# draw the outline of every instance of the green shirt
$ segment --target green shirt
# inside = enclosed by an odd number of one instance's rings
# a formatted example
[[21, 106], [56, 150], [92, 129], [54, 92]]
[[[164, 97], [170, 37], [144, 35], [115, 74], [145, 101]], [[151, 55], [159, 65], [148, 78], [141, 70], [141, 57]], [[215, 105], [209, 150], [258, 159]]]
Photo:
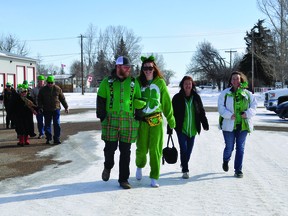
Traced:
[[196, 135], [197, 133], [195, 119], [195, 111], [193, 101], [193, 97], [191, 97], [188, 99], [185, 98], [185, 113], [183, 125], [182, 132], [188, 136], [190, 138]]
[[100, 85], [99, 89], [97, 93], [100, 97], [106, 98], [107, 101], [106, 105], [106, 109], [108, 113], [118, 113], [116, 114], [127, 113], [134, 114], [134, 100], [141, 97], [141, 94], [139, 82], [135, 79], [131, 81], [131, 77], [126, 78], [123, 82], [115, 78], [108, 77], [103, 80]]

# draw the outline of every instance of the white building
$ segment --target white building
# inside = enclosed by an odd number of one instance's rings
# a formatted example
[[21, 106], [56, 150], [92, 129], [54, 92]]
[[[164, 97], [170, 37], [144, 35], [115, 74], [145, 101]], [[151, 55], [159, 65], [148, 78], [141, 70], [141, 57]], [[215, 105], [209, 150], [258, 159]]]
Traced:
[[0, 93], [3, 91], [7, 82], [10, 82], [14, 88], [17, 87], [18, 84], [22, 84], [24, 80], [27, 80], [29, 84], [30, 83], [31, 83], [31, 87], [35, 87], [36, 75], [36, 68], [37, 60], [35, 59], [10, 53], [5, 51], [0, 51]]

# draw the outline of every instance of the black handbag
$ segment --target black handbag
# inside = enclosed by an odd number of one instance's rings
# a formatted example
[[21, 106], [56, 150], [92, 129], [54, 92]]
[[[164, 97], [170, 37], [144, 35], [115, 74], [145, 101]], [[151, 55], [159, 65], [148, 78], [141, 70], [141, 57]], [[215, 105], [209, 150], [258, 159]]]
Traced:
[[[164, 148], [162, 152], [162, 163], [164, 166], [165, 161], [169, 164], [175, 164], [177, 162], [178, 156], [178, 152], [174, 145], [174, 141], [173, 140], [172, 135], [171, 133], [168, 137], [167, 143], [167, 147]], [[169, 144], [171, 138], [172, 147], [169, 147]]]

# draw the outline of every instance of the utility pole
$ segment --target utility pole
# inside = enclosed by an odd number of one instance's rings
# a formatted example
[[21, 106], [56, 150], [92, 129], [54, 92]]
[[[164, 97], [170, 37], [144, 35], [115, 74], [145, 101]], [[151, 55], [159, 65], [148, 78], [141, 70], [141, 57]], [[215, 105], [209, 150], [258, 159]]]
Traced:
[[81, 46], [81, 73], [82, 83], [81, 81], [82, 85], [81, 83], [82, 89], [82, 95], [84, 95], [84, 74], [83, 59], [83, 38], [85, 38], [85, 35], [84, 37], [81, 33], [80, 35], [79, 38], [80, 36]]
[[231, 64], [232, 60], [232, 53], [236, 53], [238, 51], [234, 50], [235, 51], [231, 50], [227, 50], [229, 51], [225, 51], [225, 53], [230, 53], [230, 72], [233, 72], [231, 71], [232, 69], [232, 62]]
[[[229, 53], [230, 55], [230, 64], [229, 62], [230, 68], [230, 75], [232, 72], [232, 54], [238, 52], [235, 50], [228, 50], [226, 51], [225, 52], [225, 53]], [[225, 78], [224, 78], [226, 82], [227, 78], [226, 75], [227, 77], [226, 71], [225, 69]]]

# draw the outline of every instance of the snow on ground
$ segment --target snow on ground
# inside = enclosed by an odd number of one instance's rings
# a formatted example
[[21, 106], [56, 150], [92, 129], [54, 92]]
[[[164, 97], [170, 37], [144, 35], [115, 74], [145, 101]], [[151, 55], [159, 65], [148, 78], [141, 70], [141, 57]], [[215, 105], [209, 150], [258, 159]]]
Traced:
[[[39, 156], [53, 154], [62, 165], [50, 165], [42, 171], [25, 177], [5, 180], [0, 182], [0, 208], [1, 216], [26, 215], [32, 216], [45, 215], [166, 215], [287, 215], [288, 209], [288, 169], [287, 165], [288, 139], [287, 132], [254, 131], [247, 139], [243, 170], [245, 178], [241, 179], [233, 178], [233, 161], [230, 162], [230, 170], [226, 174], [222, 169], [223, 137], [217, 126], [218, 118], [218, 112], [206, 112], [210, 125], [210, 131], [204, 131], [196, 137], [195, 144], [190, 162], [190, 177], [187, 181], [181, 178], [180, 161], [173, 165], [167, 164], [161, 166], [160, 187], [156, 189], [149, 186], [149, 166], [144, 167], [142, 181], [135, 180], [135, 144], [132, 145], [130, 182], [134, 189], [124, 190], [118, 186], [118, 151], [115, 156], [116, 163], [108, 182], [102, 182], [101, 177], [103, 166], [103, 142], [100, 138], [100, 132], [93, 130], [79, 133], [70, 137], [60, 145], [41, 152]], [[70, 108], [95, 108], [95, 94], [80, 95], [71, 93], [66, 95]], [[288, 132], [287, 121], [280, 120], [275, 114], [267, 111], [262, 107], [255, 118], [255, 125], [271, 125], [287, 127]], [[217, 97], [219, 93], [205, 90], [200, 92], [204, 105], [217, 106]], [[95, 119], [95, 111], [88, 111], [83, 114], [75, 116], [61, 115], [61, 122], [69, 121]], [[263, 106], [262, 95], [257, 95], [260, 106]], [[175, 88], [171, 89], [171, 96], [179, 89]], [[175, 133], [174, 136], [175, 145], [179, 149]]]

